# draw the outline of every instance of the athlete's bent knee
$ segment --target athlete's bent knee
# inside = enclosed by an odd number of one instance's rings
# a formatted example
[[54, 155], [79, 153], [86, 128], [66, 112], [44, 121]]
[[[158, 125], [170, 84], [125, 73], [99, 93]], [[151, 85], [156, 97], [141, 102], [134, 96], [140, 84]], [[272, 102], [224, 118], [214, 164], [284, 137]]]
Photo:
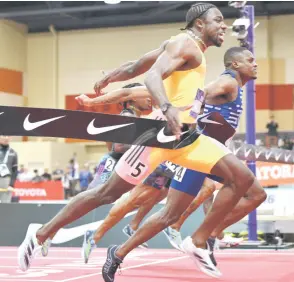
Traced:
[[263, 190], [259, 191], [257, 195], [255, 195], [255, 199], [257, 203], [258, 202], [260, 204], [264, 202], [267, 198], [267, 196], [266, 192], [262, 189]]
[[259, 191], [261, 192], [259, 192], [260, 196], [260, 199], [263, 199], [264, 202], [267, 198], [267, 193], [266, 192], [262, 187]]
[[255, 180], [255, 177], [253, 173], [248, 169], [247, 171], [243, 171], [239, 173], [236, 173], [234, 177], [234, 183], [235, 183], [237, 188], [239, 187], [246, 188], [246, 191], [252, 186]]
[[246, 191], [254, 184], [255, 178], [254, 174], [241, 162], [234, 156], [233, 155], [229, 155], [225, 157], [212, 169], [214, 170], [221, 175], [224, 180], [224, 183], [236, 189], [236, 193], [238, 191], [242, 192]]
[[257, 203], [261, 204], [262, 203], [266, 200], [267, 196], [266, 192], [256, 179], [254, 184], [248, 191], [246, 196], [251, 200], [252, 200]]

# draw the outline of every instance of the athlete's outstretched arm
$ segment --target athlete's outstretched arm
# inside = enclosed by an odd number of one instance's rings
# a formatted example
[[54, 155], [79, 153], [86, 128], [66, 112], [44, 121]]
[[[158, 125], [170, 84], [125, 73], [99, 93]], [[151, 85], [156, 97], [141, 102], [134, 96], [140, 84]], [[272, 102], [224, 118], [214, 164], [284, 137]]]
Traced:
[[[132, 146], [128, 144], [117, 143], [113, 143], [112, 149], [114, 149], [112, 150], [118, 153], [124, 153]], [[128, 111], [124, 111], [121, 115], [126, 116], [135, 117], [135, 114], [133, 114]]]
[[193, 42], [190, 38], [183, 37], [179, 39], [174, 41], [170, 41], [166, 46], [165, 50], [158, 58], [146, 75], [145, 84], [158, 106], [163, 107], [164, 105], [168, 105], [168, 108], [165, 112], [166, 117], [170, 127], [175, 135], [179, 138], [181, 131], [181, 123], [178, 116], [179, 114], [179, 110], [171, 106], [166, 94], [165, 88], [162, 80], [168, 77], [174, 72], [191, 60], [195, 60], [196, 56], [198, 55], [197, 52], [200, 52]]
[[221, 75], [221, 76], [217, 78], [217, 79], [206, 85], [204, 89], [205, 95], [205, 101], [214, 98], [218, 96], [229, 95], [230, 95], [238, 91], [238, 85], [237, 80], [232, 77], [228, 75]]
[[157, 49], [147, 53], [137, 60], [128, 62], [122, 65], [118, 68], [112, 71], [105, 75], [101, 80], [96, 83], [94, 88], [96, 93], [100, 94], [101, 90], [111, 83], [121, 81], [125, 81], [131, 79], [140, 75], [144, 73], [149, 70], [161, 53], [163, 52], [168, 41], [166, 41]]
[[127, 88], [123, 88], [112, 91], [104, 95], [93, 98], [89, 98], [87, 95], [83, 94], [75, 98], [79, 103], [80, 104], [86, 106], [92, 106], [102, 104], [108, 104], [119, 103], [127, 101], [131, 101], [140, 98], [151, 98], [151, 94], [148, 92], [147, 88], [143, 86], [138, 86], [140, 87]]

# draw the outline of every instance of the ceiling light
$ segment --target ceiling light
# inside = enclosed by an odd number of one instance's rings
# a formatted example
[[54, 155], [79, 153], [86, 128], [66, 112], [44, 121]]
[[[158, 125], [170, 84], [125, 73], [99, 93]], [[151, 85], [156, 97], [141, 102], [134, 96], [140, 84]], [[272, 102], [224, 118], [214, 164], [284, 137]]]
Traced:
[[108, 0], [104, 1], [106, 4], [117, 4], [121, 2], [120, 0]]

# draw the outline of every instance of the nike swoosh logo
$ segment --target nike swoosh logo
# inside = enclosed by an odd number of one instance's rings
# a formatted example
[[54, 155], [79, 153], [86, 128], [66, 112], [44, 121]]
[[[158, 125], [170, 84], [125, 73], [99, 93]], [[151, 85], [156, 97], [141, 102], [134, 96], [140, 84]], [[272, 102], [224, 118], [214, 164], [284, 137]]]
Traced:
[[244, 149], [245, 152], [244, 154], [245, 156], [246, 159], [249, 155], [251, 151], [251, 149], [250, 147], [247, 151], [246, 149], [245, 147], [245, 151]]
[[40, 121], [36, 122], [30, 122], [29, 119], [30, 114], [28, 114], [24, 121], [23, 126], [26, 131], [30, 131], [42, 126], [46, 124], [62, 118], [66, 116], [65, 115], [63, 116], [56, 117]]
[[255, 155], [255, 157], [258, 158], [259, 158], [259, 157], [263, 152], [265, 150], [261, 149], [259, 152], [256, 148]]
[[4, 112], [1, 112], [0, 115], [4, 114]]
[[[104, 221], [104, 219], [98, 221], [70, 228], [61, 228], [54, 237], [52, 241], [53, 244], [61, 244], [67, 242], [68, 242], [84, 235], [87, 230], [96, 230]], [[43, 225], [35, 223], [34, 224], [30, 224], [29, 229], [31, 228], [34, 230], [39, 229], [35, 227], [40, 227]], [[129, 213], [123, 218], [125, 218], [137, 213], [137, 211], [134, 211]]]
[[131, 123], [119, 125], [109, 126], [97, 128], [94, 125], [94, 123], [95, 119], [93, 119], [88, 126], [87, 129], [88, 134], [93, 135], [95, 135], [110, 131], [120, 128], [128, 126], [133, 124], [135, 123]]
[[200, 118], [200, 121], [204, 123], [218, 124], [223, 125], [223, 124], [212, 120], [208, 119], [208, 116], [203, 116], [205, 117]]
[[289, 158], [290, 160], [291, 154], [290, 154], [286, 156], [285, 157], [286, 162], [288, 162]]
[[268, 150], [270, 151], [266, 153], [265, 156], [267, 160], [268, 160], [272, 153], [272, 151]]
[[240, 151], [242, 147], [237, 148], [233, 147], [233, 153], [236, 157], [238, 155], [236, 154]]
[[280, 154], [277, 154], [275, 155], [275, 159], [277, 162], [282, 154], [282, 151]]
[[[165, 127], [163, 127], [159, 132], [157, 135], [157, 138], [158, 142], [162, 143], [166, 143], [171, 142], [176, 140], [176, 136], [174, 135], [170, 136], [166, 136], [164, 133], [164, 131]], [[179, 135], [182, 135], [190, 131], [186, 131], [184, 132], [183, 132]]]

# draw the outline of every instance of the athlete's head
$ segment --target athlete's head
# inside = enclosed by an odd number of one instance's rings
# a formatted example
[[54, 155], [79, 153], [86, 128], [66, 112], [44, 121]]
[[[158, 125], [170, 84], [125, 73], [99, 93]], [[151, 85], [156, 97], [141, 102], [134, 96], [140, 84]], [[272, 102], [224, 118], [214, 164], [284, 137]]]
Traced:
[[243, 79], [247, 80], [256, 79], [257, 77], [257, 64], [254, 56], [249, 50], [244, 47], [233, 47], [229, 49], [225, 52], [224, 59], [224, 64], [227, 70], [228, 69], [232, 69], [238, 72]]
[[10, 137], [8, 136], [2, 136], [1, 134], [0, 139], [0, 145], [7, 146], [8, 146], [10, 141]]
[[223, 16], [221, 12], [215, 5], [208, 3], [197, 3], [192, 5], [186, 15], [186, 21], [187, 25], [186, 25], [185, 29], [196, 29], [201, 35], [202, 39], [207, 46], [215, 46], [219, 47], [222, 45], [227, 27], [224, 22]]
[[[132, 106], [136, 108], [137, 110], [142, 111], [151, 109], [152, 106], [151, 99], [145, 98], [142, 99], [138, 98], [137, 99], [130, 101], [125, 102], [123, 103], [124, 109], [126, 109], [130, 106]], [[126, 85], [122, 88], [131, 88], [136, 87], [143, 86], [142, 84], [138, 83], [134, 83]]]

